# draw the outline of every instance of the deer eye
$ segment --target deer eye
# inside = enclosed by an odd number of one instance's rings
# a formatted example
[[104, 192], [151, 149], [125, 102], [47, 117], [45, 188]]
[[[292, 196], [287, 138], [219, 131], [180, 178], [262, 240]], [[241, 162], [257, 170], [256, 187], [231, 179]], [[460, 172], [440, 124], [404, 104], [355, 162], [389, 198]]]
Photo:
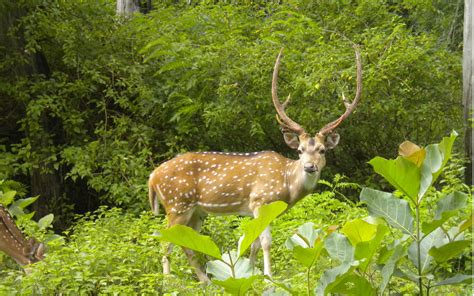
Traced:
[[297, 148], [299, 149], [297, 150], [299, 154], [302, 154], [305, 150], [305, 148], [303, 147], [299, 147], [301, 148]]
[[320, 154], [324, 154], [325, 153], [325, 149], [321, 149], [319, 152]]

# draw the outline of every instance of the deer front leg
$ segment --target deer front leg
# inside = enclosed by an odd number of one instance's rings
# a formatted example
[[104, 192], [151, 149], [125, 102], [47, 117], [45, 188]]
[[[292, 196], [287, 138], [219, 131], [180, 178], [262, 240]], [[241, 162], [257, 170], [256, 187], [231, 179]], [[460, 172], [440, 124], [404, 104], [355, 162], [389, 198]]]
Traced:
[[256, 258], [259, 250], [261, 246], [260, 242], [260, 238], [258, 238], [252, 243], [249, 258], [250, 259], [250, 263], [253, 269], [255, 266]]
[[162, 258], [163, 274], [165, 275], [169, 275], [170, 273], [170, 262], [169, 257], [172, 252], [174, 245], [175, 244], [170, 243], [166, 248], [165, 253], [164, 251], [165, 255]]
[[210, 283], [210, 281], [205, 272], [202, 270], [200, 265], [196, 259], [193, 251], [185, 248], [183, 248], [183, 250], [185, 253], [188, 259], [189, 264], [195, 269], [195, 272], [200, 282], [206, 283], [206, 284]]
[[268, 275], [271, 279], [272, 274], [271, 269], [271, 257], [270, 252], [272, 239], [270, 226], [267, 226], [260, 236], [260, 242], [262, 247], [264, 258], [264, 275]]

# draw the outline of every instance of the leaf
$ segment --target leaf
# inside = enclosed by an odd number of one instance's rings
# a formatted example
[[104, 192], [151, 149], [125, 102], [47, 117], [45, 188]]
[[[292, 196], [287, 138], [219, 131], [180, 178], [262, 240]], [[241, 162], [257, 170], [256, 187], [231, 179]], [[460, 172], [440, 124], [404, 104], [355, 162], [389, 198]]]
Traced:
[[381, 284], [380, 282], [379, 292], [382, 296], [393, 274], [399, 260], [406, 256], [407, 250], [407, 248], [401, 244], [397, 244], [394, 248], [392, 254], [383, 267], [381, 271], [382, 279]]
[[421, 148], [417, 145], [409, 141], [405, 141], [399, 145], [399, 155], [412, 162], [418, 167], [420, 167], [423, 162], [424, 158], [425, 158], [426, 152], [424, 148]]
[[[429, 255], [429, 250], [433, 247], [443, 245], [447, 238], [445, 234], [442, 229], [438, 228], [437, 229], [423, 238], [420, 243], [420, 261], [421, 259], [420, 265], [423, 274], [429, 269], [433, 257]], [[418, 268], [419, 264], [418, 263], [418, 259], [417, 242], [413, 241], [408, 250], [408, 257], [414, 265]]]
[[[260, 272], [251, 266], [250, 259], [242, 257], [238, 257], [236, 252], [232, 250], [230, 257], [228, 253], [223, 254], [222, 260], [218, 260], [210, 261], [206, 264], [206, 272], [213, 275], [217, 280], [225, 280], [230, 277], [241, 278], [246, 278]], [[230, 266], [230, 265], [234, 265], [234, 275]]]
[[296, 234], [286, 240], [285, 244], [288, 249], [292, 250], [294, 246], [298, 245], [305, 248], [314, 246], [315, 242], [319, 235], [321, 231], [319, 229], [315, 229], [315, 224], [311, 222], [307, 222], [299, 227]]
[[463, 284], [472, 284], [474, 277], [473, 275], [457, 274], [456, 275], [452, 277], [436, 283], [431, 286], [435, 286], [448, 285]]
[[377, 231], [377, 226], [369, 223], [361, 219], [356, 219], [351, 221], [347, 222], [341, 230], [342, 234], [343, 232], [351, 242], [354, 247], [359, 243], [369, 241], [374, 238]]
[[420, 201], [428, 189], [436, 180], [451, 156], [451, 151], [454, 141], [457, 137], [457, 133], [452, 132], [450, 137], [444, 137], [439, 144], [431, 144], [426, 147], [426, 156], [421, 168], [421, 172], [420, 187], [418, 194], [418, 200]]
[[471, 245], [471, 242], [468, 240], [460, 240], [458, 241], [453, 241], [439, 247], [434, 247], [429, 250], [429, 255], [430, 255], [439, 263], [447, 261], [452, 258], [457, 257], [461, 254], [462, 254], [465, 249]]
[[377, 173], [381, 175], [394, 187], [402, 192], [415, 202], [420, 186], [420, 169], [412, 162], [402, 157], [398, 157], [394, 160], [388, 160], [381, 157], [376, 157], [369, 161], [369, 162]]
[[248, 249], [253, 242], [265, 229], [269, 224], [287, 208], [287, 204], [281, 201], [277, 201], [270, 204], [262, 206], [259, 210], [258, 217], [249, 222], [244, 229], [244, 233], [242, 237], [239, 242], [238, 252], [239, 256], [242, 256], [244, 252]]
[[15, 206], [23, 210], [24, 209], [28, 206], [36, 201], [39, 197], [40, 196], [35, 196], [37, 197], [33, 197], [22, 199], [20, 199], [14, 202], [12, 206]]
[[304, 266], [307, 268], [311, 267], [317, 260], [319, 257], [323, 248], [323, 242], [321, 241], [311, 248], [306, 248], [299, 246], [295, 246], [293, 250], [293, 254], [296, 259]]
[[350, 262], [345, 262], [340, 265], [334, 268], [325, 271], [320, 279], [319, 284], [315, 290], [316, 295], [326, 295], [328, 291], [333, 287], [331, 286], [337, 286], [338, 282], [342, 280], [344, 274], [350, 273], [352, 266]]
[[338, 233], [331, 233], [324, 241], [324, 245], [329, 254], [331, 258], [337, 260], [341, 262], [354, 262], [354, 249], [347, 238], [343, 235]]
[[3, 193], [1, 197], [0, 198], [0, 204], [4, 206], [9, 206], [14, 199], [14, 195], [15, 196], [17, 192], [15, 191], [8, 191], [4, 193]]
[[40, 230], [44, 230], [50, 226], [54, 218], [54, 216], [53, 214], [49, 214], [43, 217], [38, 221], [38, 225]]
[[183, 225], [175, 225], [170, 228], [159, 231], [158, 239], [169, 242], [179, 246], [194, 250], [199, 252], [213, 257], [217, 259], [221, 259], [221, 254], [219, 249], [216, 244], [212, 241], [210, 237], [201, 235], [191, 228]]
[[262, 277], [259, 275], [255, 275], [247, 278], [241, 278], [237, 279], [232, 277], [227, 279], [223, 281], [219, 280], [212, 280], [213, 283], [220, 286], [224, 288], [226, 292], [227, 292], [234, 295], [245, 295], [245, 294], [251, 287], [255, 280], [256, 280]]
[[370, 284], [368, 280], [361, 276], [354, 274], [350, 274], [343, 277], [343, 279], [329, 289], [327, 289], [327, 292], [339, 294], [344, 295], [360, 295], [369, 296], [376, 295], [376, 289]]
[[471, 214], [470, 218], [466, 219], [464, 222], [463, 221], [459, 227], [458, 234], [459, 234], [472, 227], [473, 218]]
[[422, 229], [424, 234], [428, 234], [441, 225], [451, 217], [457, 214], [458, 211], [466, 206], [467, 200], [467, 195], [460, 192], [456, 191], [447, 195], [438, 201], [434, 220], [428, 223], [423, 221], [422, 225]]
[[386, 234], [389, 230], [385, 224], [378, 224], [377, 227], [375, 236], [371, 240], [358, 243], [355, 247], [355, 259], [360, 261], [359, 268], [365, 272], [381, 244]]
[[413, 230], [413, 225], [414, 219], [411, 213], [411, 210], [407, 201], [396, 198], [393, 194], [364, 187], [360, 194], [360, 200], [366, 202], [368, 207], [369, 213], [371, 216], [384, 218], [391, 226], [399, 229], [406, 233], [411, 235]]

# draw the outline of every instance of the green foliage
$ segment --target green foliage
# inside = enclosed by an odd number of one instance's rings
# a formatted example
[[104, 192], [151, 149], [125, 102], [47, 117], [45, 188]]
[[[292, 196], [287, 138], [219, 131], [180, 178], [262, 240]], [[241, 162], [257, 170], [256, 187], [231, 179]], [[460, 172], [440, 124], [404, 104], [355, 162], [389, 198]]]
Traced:
[[[281, 94], [292, 93], [294, 99], [287, 112], [310, 131], [315, 131], [341, 113], [340, 95], [354, 92], [354, 66], [351, 42], [361, 43], [364, 69], [364, 95], [357, 112], [339, 128], [343, 141], [328, 157], [330, 166], [362, 183], [371, 182], [371, 172], [366, 163], [373, 155], [389, 155], [400, 141], [408, 137], [420, 142], [430, 142], [449, 129], [461, 127], [461, 111], [459, 107], [460, 79], [459, 15], [457, 6], [438, 1], [420, 4], [409, 1], [370, 1], [337, 3], [329, 1], [292, 1], [279, 5], [244, 1], [238, 5], [214, 4], [201, 0], [198, 5], [172, 5], [166, 2], [156, 3], [154, 12], [124, 20], [115, 16], [113, 0], [87, 1], [77, 3], [24, 1], [8, 5], [2, 14], [19, 16], [4, 26], [6, 45], [0, 49], [0, 93], [8, 101], [0, 110], [7, 134], [0, 137], [0, 165], [3, 177], [26, 178], [40, 174], [44, 179], [47, 173], [65, 182], [58, 188], [59, 193], [43, 201], [58, 214], [75, 203], [85, 208], [86, 202], [115, 204], [138, 212], [145, 207], [146, 176], [155, 165], [180, 152], [192, 150], [245, 151], [269, 149], [290, 153], [282, 140], [274, 119], [274, 110], [269, 98], [271, 72], [276, 54], [281, 46], [285, 47], [280, 80]], [[47, 192], [47, 185], [32, 183], [36, 192]]]

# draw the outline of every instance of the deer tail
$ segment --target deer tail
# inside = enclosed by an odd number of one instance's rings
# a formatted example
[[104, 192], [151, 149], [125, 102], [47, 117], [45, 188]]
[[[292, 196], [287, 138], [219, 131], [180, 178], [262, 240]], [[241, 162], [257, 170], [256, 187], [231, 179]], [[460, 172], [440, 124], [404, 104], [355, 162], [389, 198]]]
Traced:
[[157, 184], [153, 184], [153, 182], [151, 182], [151, 177], [148, 183], [148, 190], [149, 202], [151, 207], [152, 213], [156, 216], [158, 216], [160, 211], [160, 204], [158, 196], [157, 197], [158, 191], [157, 193], [153, 185], [155, 185], [158, 190], [159, 190], [159, 185]]

